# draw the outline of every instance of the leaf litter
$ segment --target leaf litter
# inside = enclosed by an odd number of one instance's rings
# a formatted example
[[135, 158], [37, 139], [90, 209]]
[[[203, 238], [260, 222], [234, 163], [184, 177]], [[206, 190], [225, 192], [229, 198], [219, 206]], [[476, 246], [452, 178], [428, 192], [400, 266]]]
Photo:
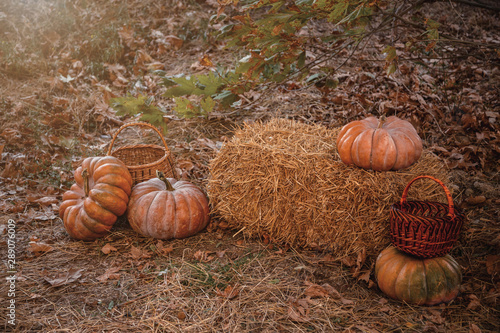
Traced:
[[[212, 14], [221, 14], [215, 2], [133, 1], [116, 8], [117, 2], [76, 1], [65, 5], [66, 24], [85, 22], [77, 35], [54, 19], [58, 8], [49, 1], [40, 1], [37, 10], [11, 0], [0, 6], [0, 23], [25, 53], [0, 58], [0, 231], [5, 237], [9, 218], [16, 221], [18, 275], [16, 303], [19, 331], [130, 331], [160, 329], [167, 331], [320, 331], [373, 332], [406, 330], [423, 331], [492, 332], [498, 328], [500, 285], [498, 266], [499, 153], [498, 63], [489, 63], [473, 57], [460, 60], [435, 60], [439, 67], [401, 65], [393, 77], [377, 74], [384, 70], [380, 62], [369, 62], [367, 56], [348, 62], [339, 74], [339, 88], [326, 92], [290, 81], [272, 96], [250, 91], [245, 98], [256, 104], [242, 105], [242, 116], [230, 118], [220, 113], [206, 119], [183, 120], [172, 111], [173, 101], [160, 98], [168, 129], [166, 139], [177, 158], [180, 175], [205, 188], [208, 162], [242, 122], [281, 117], [336, 127], [370, 113], [397, 113], [413, 122], [430, 148], [451, 168], [459, 205], [468, 212], [469, 222], [453, 254], [463, 268], [464, 280], [461, 294], [452, 303], [431, 308], [413, 307], [387, 299], [373, 284], [373, 258], [360, 255], [339, 259], [333, 253], [296, 249], [274, 243], [271, 238], [249, 239], [228, 228], [226, 222], [215, 219], [205, 232], [186, 240], [160, 241], [142, 238], [133, 232], [125, 221], [119, 221], [109, 237], [90, 243], [71, 241], [56, 213], [62, 192], [71, 185], [73, 168], [81, 157], [104, 154], [113, 132], [129, 118], [120, 117], [108, 104], [110, 99], [130, 92], [154, 96], [162, 92], [155, 70], [166, 70], [170, 75], [206, 70], [214, 63], [231, 61], [218, 41], [207, 47], [197, 35]], [[482, 17], [459, 6], [458, 16], [442, 15], [447, 28], [480, 42], [498, 40], [498, 17], [481, 11]], [[31, 18], [30, 24], [43, 32], [44, 44], [32, 51], [25, 42], [31, 38], [19, 13]], [[113, 44], [100, 22], [115, 25], [117, 44]], [[106, 52], [91, 44], [98, 40], [97, 33], [108, 42]], [[2, 236], [0, 254], [6, 258], [6, 238]], [[92, 59], [92, 54], [107, 54], [109, 58]], [[1, 294], [6, 294], [7, 284], [0, 284]], [[474, 24], [467, 30], [459, 20]], [[21, 29], [3, 25], [14, 21]], [[128, 19], [114, 14], [127, 11]]]

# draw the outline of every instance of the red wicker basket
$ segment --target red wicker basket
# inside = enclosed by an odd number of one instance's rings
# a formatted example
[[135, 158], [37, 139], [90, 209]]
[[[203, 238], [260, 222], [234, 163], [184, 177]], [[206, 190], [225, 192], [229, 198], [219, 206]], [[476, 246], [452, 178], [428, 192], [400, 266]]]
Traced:
[[[159, 130], [155, 127], [148, 123], [142, 122], [135, 122], [126, 124], [120, 127], [114, 135], [110, 144], [107, 154], [116, 157], [125, 163], [132, 177], [134, 186], [136, 184], [156, 177], [156, 170], [162, 171], [166, 177], [175, 177], [174, 164], [171, 151], [170, 151], [164, 138]], [[114, 143], [119, 133], [124, 129], [131, 126], [136, 126], [147, 127], [154, 130], [160, 137], [164, 146], [149, 144], [127, 145], [113, 150]]]
[[[447, 187], [439, 180], [431, 176], [418, 176], [409, 182], [403, 192], [401, 201], [392, 205], [390, 209], [391, 236], [393, 245], [407, 253], [422, 258], [429, 258], [443, 256], [449, 252], [458, 238], [462, 227], [464, 218], [462, 214], [458, 209], [454, 207], [452, 197]], [[422, 178], [428, 178], [433, 180], [439, 184], [444, 190], [449, 204], [426, 201], [407, 201], [407, 196], [410, 186], [417, 180]]]

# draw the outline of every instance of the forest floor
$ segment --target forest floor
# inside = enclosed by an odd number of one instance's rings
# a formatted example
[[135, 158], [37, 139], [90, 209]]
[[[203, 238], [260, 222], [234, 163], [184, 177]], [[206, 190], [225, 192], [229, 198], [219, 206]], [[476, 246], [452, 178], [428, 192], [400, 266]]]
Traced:
[[[399, 70], [391, 76], [385, 75], [383, 57], [374, 50], [385, 43], [387, 36], [377, 36], [372, 47], [361, 50], [339, 70], [340, 85], [326, 96], [320, 89], [294, 82], [285, 83], [271, 94], [245, 94], [247, 106], [229, 113], [216, 112], [204, 118], [184, 119], [170, 111], [164, 117], [168, 130], [164, 137], [174, 157], [178, 175], [205, 189], [210, 161], [241, 124], [278, 117], [334, 128], [371, 114], [395, 114], [412, 122], [423, 139], [425, 148], [437, 155], [450, 172], [450, 184], [455, 202], [468, 216], [460, 239], [451, 253], [462, 269], [463, 279], [459, 296], [450, 303], [433, 306], [416, 306], [389, 299], [378, 289], [373, 273], [374, 257], [335, 258], [335, 254], [319, 249], [301, 249], [271, 242], [268, 238], [251, 239], [228, 228], [225, 222], [215, 217], [205, 231], [188, 239], [163, 241], [140, 236], [132, 230], [125, 218], [120, 218], [107, 237], [90, 242], [71, 240], [57, 212], [64, 192], [73, 184], [73, 171], [84, 157], [105, 155], [113, 135], [121, 125], [135, 120], [129, 117], [119, 117], [109, 105], [110, 98], [140, 93], [157, 97], [156, 103], [171, 111], [174, 101], [160, 96], [163, 88], [153, 70], [162, 69], [170, 75], [207, 72], [199, 61], [207, 54], [214, 63], [231, 64], [236, 55], [212, 35], [219, 27], [208, 24], [211, 16], [217, 13], [217, 1], [130, 0], [126, 1], [82, 0], [48, 0], [30, 1], [6, 0], [0, 4], [0, 191], [1, 327], [13, 332], [136, 332], [141, 331], [202, 332], [498, 332], [500, 325], [500, 168], [500, 65], [500, 14], [455, 3], [425, 5], [421, 15], [434, 15], [449, 34], [471, 42], [468, 57], [401, 62]], [[9, 268], [9, 238], [15, 232], [15, 271]], [[411, 58], [402, 44], [396, 43], [401, 58]], [[496, 54], [484, 50], [479, 45], [496, 44]], [[130, 131], [118, 145], [142, 132]], [[10, 304], [15, 306], [15, 326], [11, 322]], [[369, 272], [362, 280], [352, 272]], [[159, 140], [154, 134], [146, 140]]]

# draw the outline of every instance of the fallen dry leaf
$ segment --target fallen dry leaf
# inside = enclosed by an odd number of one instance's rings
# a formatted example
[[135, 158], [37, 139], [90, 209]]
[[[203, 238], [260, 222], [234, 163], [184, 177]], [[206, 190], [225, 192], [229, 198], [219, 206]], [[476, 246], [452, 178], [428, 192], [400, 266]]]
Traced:
[[148, 251], [144, 250], [142, 250], [132, 245], [130, 253], [130, 256], [135, 260], [142, 259], [146, 259], [151, 257], [151, 255]]
[[221, 297], [229, 300], [233, 299], [239, 295], [240, 288], [239, 288], [236, 286], [234, 287], [230, 285], [229, 285], [222, 291], [217, 288], [216, 287], [216, 291], [217, 295]]
[[158, 241], [156, 244], [156, 250], [161, 254], [166, 255], [172, 252], [175, 249], [171, 246], [165, 247], [163, 242], [162, 240], [158, 240]]
[[46, 196], [48, 197], [43, 197], [35, 200], [34, 202], [37, 203], [42, 204], [40, 205], [48, 206], [52, 204], [58, 203], [59, 201], [56, 197]]
[[359, 276], [361, 272], [361, 268], [364, 264], [365, 263], [367, 254], [366, 253], [366, 249], [364, 246], [358, 253], [356, 261], [356, 266], [353, 273], [353, 277], [357, 277]]
[[371, 271], [369, 270], [367, 271], [363, 272], [365, 273], [360, 272], [358, 278], [358, 280], [361, 280], [366, 282], [369, 283], [370, 279]]
[[468, 310], [476, 310], [480, 308], [481, 306], [481, 304], [477, 296], [473, 294], [471, 294], [467, 297], [470, 299], [470, 302], [467, 307]]
[[178, 310], [177, 317], [180, 320], [184, 320], [186, 319], [186, 315], [184, 311], [180, 310], [179, 312]]
[[113, 280], [119, 279], [121, 275], [116, 273], [121, 270], [121, 267], [112, 267], [108, 269], [107, 269], [104, 274], [98, 277], [97, 278], [98, 281], [103, 282], [107, 281], [108, 279]]
[[341, 296], [341, 299], [340, 299], [342, 303], [342, 304], [347, 305], [353, 305], [355, 302], [352, 300], [347, 299]]
[[70, 103], [69, 99], [64, 97], [60, 97], [54, 96], [52, 99], [52, 103], [55, 108], [64, 109], [68, 107]]
[[202, 59], [199, 60], [200, 65], [206, 67], [214, 67], [214, 65], [212, 61], [208, 55], [206, 54], [204, 54], [202, 58]]
[[57, 273], [55, 277], [49, 277], [47, 271], [43, 270], [41, 274], [45, 281], [49, 283], [54, 287], [56, 287], [64, 285], [75, 281], [82, 276], [82, 272], [86, 269], [82, 269], [70, 268], [67, 272], [63, 272]]
[[292, 300], [289, 304], [288, 310], [287, 312], [289, 317], [292, 321], [301, 322], [306, 322], [310, 321], [309, 312], [310, 312], [309, 307], [307, 300], [303, 299], [299, 299], [299, 300], [292, 299]]
[[221, 144], [219, 141], [216, 143], [215, 144], [213, 140], [206, 138], [198, 138], [197, 141], [202, 145], [214, 150], [219, 150], [221, 145]]
[[442, 311], [438, 310], [431, 309], [427, 310], [427, 314], [423, 314], [425, 315], [423, 316], [431, 322], [440, 325], [440, 324], [444, 324], [446, 320], [442, 315]]
[[194, 169], [194, 165], [190, 160], [182, 159], [177, 161], [177, 166], [182, 169], [189, 171], [193, 169]]
[[492, 275], [493, 276], [500, 276], [500, 255], [488, 255], [486, 258], [486, 265], [488, 274]]
[[101, 249], [101, 250], [104, 254], [108, 254], [112, 251], [117, 251], [117, 249], [108, 243], [104, 245]]
[[481, 195], [480, 196], [470, 197], [466, 199], [466, 202], [471, 205], [479, 205], [486, 202], [486, 197]]
[[336, 299], [340, 299], [341, 303], [345, 305], [351, 305], [355, 303], [354, 301], [344, 298], [335, 288], [330, 285], [326, 283], [321, 286], [307, 281], [304, 283], [308, 286], [304, 292], [309, 299], [315, 297], [323, 297], [330, 296]]
[[356, 261], [351, 257], [344, 257], [340, 260], [341, 262], [341, 263], [349, 267], [351, 267], [355, 265]]
[[38, 254], [50, 252], [54, 250], [55, 249], [51, 246], [42, 242], [30, 241], [28, 250], [36, 254]]
[[133, 29], [129, 26], [124, 26], [119, 29], [118, 28], [118, 33], [122, 41], [122, 43], [130, 48], [134, 42], [135, 41], [134, 36], [135, 33]]
[[194, 259], [203, 262], [207, 262], [213, 260], [215, 257], [212, 255], [216, 253], [212, 251], [206, 251], [198, 250], [194, 255]]
[[307, 281], [305, 282], [308, 286], [304, 292], [305, 295], [311, 297], [311, 298], [318, 297], [326, 297], [330, 295], [329, 291], [325, 288], [317, 284], [311, 283]]
[[481, 333], [482, 331], [476, 324], [470, 323], [470, 328], [469, 333]]
[[39, 195], [37, 194], [32, 193], [28, 193], [26, 196], [26, 200], [27, 200], [32, 203], [39, 199]]
[[174, 49], [179, 50], [182, 46], [184, 41], [180, 38], [175, 36], [169, 35], [164, 38], [164, 41], [174, 47]]

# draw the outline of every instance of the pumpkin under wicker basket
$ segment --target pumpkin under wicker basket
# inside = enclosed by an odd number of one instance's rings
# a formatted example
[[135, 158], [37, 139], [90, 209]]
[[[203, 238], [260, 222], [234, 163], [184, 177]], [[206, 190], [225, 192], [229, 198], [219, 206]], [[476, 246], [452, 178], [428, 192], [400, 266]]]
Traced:
[[[134, 185], [139, 183], [156, 177], [156, 171], [162, 171], [166, 177], [171, 177], [175, 178], [174, 165], [171, 151], [170, 151], [164, 138], [159, 130], [150, 124], [142, 122], [135, 122], [126, 124], [120, 127], [114, 135], [110, 144], [107, 155], [113, 156], [125, 163], [132, 177]], [[124, 129], [133, 126], [149, 127], [154, 130], [160, 137], [164, 146], [149, 144], [127, 145], [113, 150], [114, 143], [119, 133]]]
[[[450, 252], [458, 238], [462, 227], [464, 218], [462, 213], [458, 209], [454, 207], [452, 197], [446, 186], [439, 180], [431, 176], [418, 176], [408, 183], [403, 192], [400, 202], [393, 204], [390, 209], [391, 236], [393, 245], [407, 253], [422, 258], [430, 258], [443, 256]], [[422, 178], [428, 178], [433, 180], [439, 184], [444, 190], [449, 204], [429, 201], [407, 201], [407, 196], [410, 186], [417, 180]]]

